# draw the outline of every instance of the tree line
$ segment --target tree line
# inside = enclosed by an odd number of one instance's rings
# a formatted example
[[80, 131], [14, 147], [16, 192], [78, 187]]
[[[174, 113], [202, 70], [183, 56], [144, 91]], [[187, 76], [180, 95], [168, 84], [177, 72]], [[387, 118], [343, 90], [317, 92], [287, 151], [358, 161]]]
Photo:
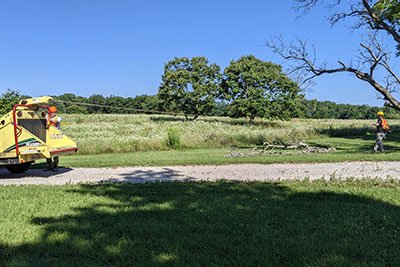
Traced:
[[[135, 97], [125, 97], [111, 95], [107, 97], [97, 94], [92, 95], [88, 97], [79, 96], [68, 93], [57, 96], [51, 96], [56, 100], [67, 101], [63, 102], [54, 101], [54, 104], [58, 109], [60, 113], [75, 114], [135, 114], [142, 113], [153, 114], [149, 111], [160, 111], [161, 101], [157, 95], [139, 95]], [[299, 112], [297, 118], [316, 119], [374, 119], [379, 110], [385, 111], [385, 117], [395, 119], [400, 119], [400, 112], [394, 109], [387, 107], [381, 108], [362, 105], [339, 104], [329, 101], [322, 101], [302, 99], [299, 103]], [[12, 107], [22, 99], [31, 97], [32, 96], [22, 95], [17, 91], [8, 89], [6, 92], [0, 95], [0, 116], [12, 110]], [[225, 102], [220, 101], [215, 103], [212, 109], [202, 115], [213, 116], [236, 117], [235, 110], [231, 109], [230, 105]], [[125, 109], [81, 105], [66, 103], [73, 102], [125, 108]], [[130, 109], [144, 110], [140, 111], [128, 110]], [[165, 111], [173, 111], [173, 109]]]
[[[304, 98], [301, 88], [283, 72], [280, 65], [258, 59], [251, 54], [231, 61], [229, 66], [222, 71], [219, 65], [209, 62], [206, 57], [180, 58], [176, 57], [165, 64], [158, 95], [152, 96], [143, 95], [132, 98], [126, 98], [115, 96], [105, 97], [99, 94], [92, 95], [88, 98], [67, 94], [59, 96], [54, 96], [54, 100], [60, 100], [65, 102], [55, 102], [61, 112], [74, 113], [130, 113], [126, 108], [146, 110], [155, 110], [182, 114], [188, 119], [195, 119], [201, 115], [227, 115], [231, 117], [247, 117], [251, 122], [257, 117], [272, 119], [288, 119], [300, 116], [301, 112], [299, 108], [300, 101]], [[14, 92], [8, 90], [7, 94], [15, 96]], [[68, 102], [86, 103], [86, 107], [82, 105]]]
[[368, 105], [361, 105], [339, 104], [329, 101], [319, 101], [315, 100], [302, 100], [300, 106], [301, 114], [301, 118], [328, 119], [375, 119], [377, 116], [377, 112], [381, 110], [384, 112], [386, 118], [396, 119], [400, 119], [400, 112], [390, 107], [372, 107]]
[[228, 108], [229, 117], [244, 117], [249, 118], [251, 123], [257, 117], [272, 119], [288, 119], [300, 116], [299, 103], [304, 97], [299, 86], [283, 72], [280, 65], [258, 59], [251, 54], [232, 61], [223, 71], [217, 64], [209, 62], [206, 57], [176, 58], [165, 64], [162, 80], [158, 94], [161, 108], [183, 113], [188, 118], [196, 119], [200, 115], [211, 114], [215, 109]]

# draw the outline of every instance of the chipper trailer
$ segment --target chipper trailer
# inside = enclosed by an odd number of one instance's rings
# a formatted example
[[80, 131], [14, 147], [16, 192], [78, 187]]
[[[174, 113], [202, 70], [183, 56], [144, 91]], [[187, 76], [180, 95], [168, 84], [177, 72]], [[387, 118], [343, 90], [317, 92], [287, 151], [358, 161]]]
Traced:
[[26, 171], [35, 160], [68, 154], [76, 153], [78, 149], [76, 143], [68, 137], [60, 130], [50, 124], [51, 113], [49, 107], [45, 104], [49, 104], [52, 100], [51, 96], [40, 97], [21, 100], [20, 103], [14, 106], [13, 110], [0, 118], [0, 166], [5, 166], [11, 173], [21, 173]]

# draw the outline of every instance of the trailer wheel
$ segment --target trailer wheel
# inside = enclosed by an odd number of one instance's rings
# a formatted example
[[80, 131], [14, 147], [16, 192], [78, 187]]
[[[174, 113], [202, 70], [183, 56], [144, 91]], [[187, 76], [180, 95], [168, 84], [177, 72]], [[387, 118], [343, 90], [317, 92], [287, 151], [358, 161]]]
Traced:
[[26, 171], [30, 168], [31, 162], [26, 162], [24, 163], [19, 164], [7, 165], [5, 166], [7, 170], [11, 172], [12, 173], [22, 173]]

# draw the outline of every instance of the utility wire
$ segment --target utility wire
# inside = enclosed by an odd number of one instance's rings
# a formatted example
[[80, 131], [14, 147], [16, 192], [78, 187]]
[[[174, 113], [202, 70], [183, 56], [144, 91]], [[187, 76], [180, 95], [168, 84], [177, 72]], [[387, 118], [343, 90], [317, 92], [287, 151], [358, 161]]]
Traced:
[[53, 99], [52, 101], [56, 102], [60, 102], [69, 104], [82, 105], [97, 107], [109, 108], [116, 109], [131, 111], [142, 112], [147, 112], [157, 114], [175, 115], [182, 116], [201, 116], [199, 115], [189, 114], [185, 114], [173, 112], [169, 112], [153, 110], [138, 109], [132, 108], [117, 107], [113, 106], [104, 105], [87, 103], [76, 102], [60, 100]]

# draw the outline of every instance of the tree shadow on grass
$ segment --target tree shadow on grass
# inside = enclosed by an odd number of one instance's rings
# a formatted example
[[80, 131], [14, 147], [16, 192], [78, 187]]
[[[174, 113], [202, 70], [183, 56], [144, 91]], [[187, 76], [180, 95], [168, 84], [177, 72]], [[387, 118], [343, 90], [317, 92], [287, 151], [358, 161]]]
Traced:
[[[315, 140], [317, 141], [311, 141], [307, 143], [311, 146], [313, 146], [323, 148], [335, 147], [337, 151], [337, 152], [352, 153], [371, 153], [373, 152], [373, 148], [375, 144], [375, 140], [371, 140], [371, 142], [367, 143], [355, 143], [351, 145], [345, 144], [341, 144], [338, 146], [334, 144], [326, 144], [321, 141]], [[400, 144], [396, 145], [395, 143], [391, 142], [392, 143], [384, 142], [387, 140], [383, 140], [383, 144], [385, 151], [385, 153], [391, 153], [400, 151]]]
[[164, 167], [161, 171], [147, 170], [136, 170], [132, 172], [129, 172], [121, 174], [122, 178], [114, 178], [103, 180], [104, 183], [111, 182], [134, 183], [162, 182], [168, 182], [177, 180], [186, 182], [198, 180], [194, 177], [186, 177], [182, 178], [183, 174], [177, 171], [170, 168]]
[[[326, 136], [333, 137], [340, 137], [348, 139], [358, 139], [362, 138], [364, 140], [375, 140], [376, 138], [376, 132], [374, 128], [372, 127], [358, 127], [360, 128], [348, 127], [334, 128], [330, 127], [332, 128], [317, 129], [316, 127], [315, 131], [319, 134], [328, 135]], [[387, 136], [392, 138], [398, 140], [400, 136], [400, 127], [396, 125], [396, 126], [391, 127]]]
[[159, 265], [176, 266], [277, 266], [284, 265], [297, 266], [312, 265], [316, 266], [327, 265], [397, 265], [400, 259], [400, 207], [367, 197], [335, 193], [320, 188], [312, 191], [307, 183], [300, 184], [296, 188], [281, 183], [184, 183], [172, 182], [168, 183], [125, 185], [117, 184], [97, 185], [83, 185], [61, 189], [72, 195], [79, 195], [86, 200], [79, 205], [72, 205], [67, 215], [31, 218], [31, 225], [42, 228], [42, 234], [36, 242], [15, 245], [0, 243], [0, 266], [155, 266]]
[[[352, 135], [345, 135], [352, 130], [349, 128], [347, 129], [334, 129], [335, 133], [328, 133], [329, 138], [315, 139], [309, 142], [310, 145], [319, 146], [330, 146], [335, 147], [338, 151], [349, 152], [363, 152], [371, 153], [375, 144], [376, 140], [376, 133], [371, 131], [367, 132], [363, 134], [356, 133]], [[400, 143], [397, 141], [400, 140], [400, 131], [393, 131], [389, 132], [383, 140], [383, 145], [386, 152], [394, 152], [400, 150]], [[343, 133], [339, 132], [343, 131]]]

